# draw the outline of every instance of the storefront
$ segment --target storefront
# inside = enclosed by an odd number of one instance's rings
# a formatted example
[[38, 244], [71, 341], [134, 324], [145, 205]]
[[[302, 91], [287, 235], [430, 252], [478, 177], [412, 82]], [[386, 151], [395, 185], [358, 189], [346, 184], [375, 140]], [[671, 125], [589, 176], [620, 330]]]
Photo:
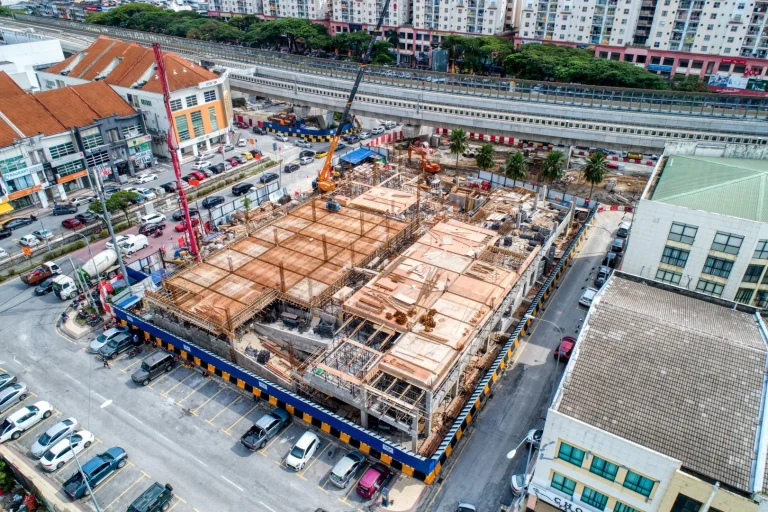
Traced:
[[60, 185], [65, 193], [89, 187], [86, 169], [85, 171], [84, 155], [81, 151], [50, 161], [55, 177], [56, 184]]
[[152, 136], [148, 134], [125, 141], [127, 142], [129, 159], [133, 166], [135, 171], [143, 170], [145, 168], [150, 167], [153, 161], [153, 155], [151, 149]]
[[42, 172], [43, 168], [42, 164], [36, 164], [31, 166], [10, 171], [4, 171], [3, 176], [9, 204], [15, 209], [19, 209], [41, 204], [41, 200], [35, 193], [40, 191], [42, 187], [37, 176], [37, 172]]

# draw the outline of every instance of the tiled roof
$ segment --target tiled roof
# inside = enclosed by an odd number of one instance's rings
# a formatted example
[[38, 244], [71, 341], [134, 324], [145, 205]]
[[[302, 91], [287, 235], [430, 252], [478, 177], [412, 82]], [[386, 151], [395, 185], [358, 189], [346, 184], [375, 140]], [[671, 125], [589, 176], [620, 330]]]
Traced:
[[[151, 49], [144, 48], [134, 43], [127, 43], [101, 36], [90, 46], [81, 52], [82, 58], [67, 75], [91, 81], [117, 58], [121, 60], [105, 79], [108, 84], [125, 87], [131, 87], [155, 65], [154, 55]], [[172, 53], [163, 52], [169, 86], [172, 91], [193, 87], [202, 82], [217, 79], [218, 75]], [[141, 89], [151, 92], [162, 92], [157, 75], [153, 74]], [[52, 66], [44, 71], [57, 74], [66, 69], [74, 57]]]
[[673, 155], [668, 159], [652, 195], [651, 200], [680, 206], [692, 209], [722, 214], [755, 221], [768, 222], [768, 161], [762, 160]]
[[21, 96], [26, 94], [24, 90], [4, 71], [0, 71], [0, 99], [8, 98], [17, 96]]
[[39, 134], [50, 135], [63, 132], [71, 128], [93, 124], [97, 119], [114, 115], [125, 116], [132, 114], [136, 111], [107, 84], [99, 81], [85, 84], [0, 100], [0, 112], [14, 127], [3, 121], [0, 125], [0, 147], [11, 145], [18, 139]]
[[603, 430], [681, 461], [681, 467], [750, 493], [751, 470], [757, 436], [761, 427], [761, 405], [767, 352], [766, 345], [754, 316], [714, 302], [705, 296], [689, 292], [678, 293], [663, 285], [616, 273], [608, 283], [590, 311], [568, 376], [564, 377], [563, 395], [556, 407], [560, 412]]

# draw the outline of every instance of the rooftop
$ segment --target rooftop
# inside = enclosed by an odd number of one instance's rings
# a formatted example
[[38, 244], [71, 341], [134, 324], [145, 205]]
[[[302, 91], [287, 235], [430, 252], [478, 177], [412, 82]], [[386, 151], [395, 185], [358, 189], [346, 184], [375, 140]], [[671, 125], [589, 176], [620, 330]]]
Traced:
[[768, 161], [763, 160], [674, 155], [669, 157], [651, 196], [654, 201], [761, 222], [768, 222]]
[[603, 430], [681, 461], [682, 467], [745, 492], [750, 492], [755, 447], [762, 422], [761, 411], [767, 350], [765, 337], [755, 315], [746, 309], [736, 310], [731, 303], [616, 272], [598, 296], [587, 317], [568, 376], [563, 379], [562, 396], [555, 406], [559, 412]]
[[6, 72], [0, 70], [0, 99], [21, 96], [26, 94], [24, 90], [20, 87], [16, 83]]
[[12, 145], [16, 140], [41, 134], [52, 135], [66, 131], [71, 128], [92, 125], [96, 120], [114, 115], [125, 116], [135, 114], [135, 110], [110, 87], [100, 81], [42, 92], [0, 99], [0, 113], [4, 117], [0, 121], [0, 147]]
[[[110, 85], [143, 90], [158, 93], [162, 92], [160, 82], [157, 78], [153, 50], [134, 43], [127, 43], [116, 39], [100, 36], [86, 49], [46, 69], [47, 73], [60, 74], [65, 71], [66, 76], [89, 80], [94, 80], [100, 76]], [[170, 52], [163, 52], [164, 60], [169, 87], [174, 91], [197, 86], [199, 83], [220, 78], [216, 74]]]

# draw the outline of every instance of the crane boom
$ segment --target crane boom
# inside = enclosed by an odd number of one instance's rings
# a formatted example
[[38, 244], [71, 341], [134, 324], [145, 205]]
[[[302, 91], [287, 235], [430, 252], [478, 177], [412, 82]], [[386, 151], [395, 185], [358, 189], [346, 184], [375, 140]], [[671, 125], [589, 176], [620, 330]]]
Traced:
[[391, 0], [386, 0], [383, 7], [365, 53], [362, 57], [355, 81], [352, 88], [343, 112], [341, 120], [333, 137], [323, 166], [316, 181], [316, 188], [318, 188], [323, 192], [329, 192], [335, 190], [337, 184], [331, 180], [333, 155], [340, 139], [353, 102], [369, 61], [377, 38], [381, 32], [381, 28]]
[[168, 85], [164, 62], [160, 45], [159, 43], [153, 43], [152, 47], [157, 68], [157, 73], [161, 83], [164, 103], [169, 123], [169, 128], [167, 142], [175, 175], [179, 197], [183, 214], [187, 229], [190, 247], [190, 251], [196, 260], [199, 258], [197, 243], [189, 212], [187, 199], [182, 185], [180, 164], [177, 152], [176, 136], [174, 119], [170, 105], [170, 90]]

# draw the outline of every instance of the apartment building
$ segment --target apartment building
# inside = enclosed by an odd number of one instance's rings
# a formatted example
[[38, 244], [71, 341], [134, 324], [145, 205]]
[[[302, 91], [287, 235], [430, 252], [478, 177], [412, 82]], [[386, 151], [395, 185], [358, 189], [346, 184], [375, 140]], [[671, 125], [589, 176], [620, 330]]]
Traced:
[[101, 173], [105, 180], [116, 180], [151, 162], [152, 158], [142, 113], [134, 109], [104, 82], [95, 82], [27, 95], [4, 73], [0, 72], [0, 169], [2, 176], [0, 199], [0, 214], [32, 206], [47, 207], [51, 201], [66, 200], [69, 192], [91, 186], [88, 169]]
[[[364, 27], [375, 27], [384, 5], [384, 0], [332, 0], [332, 26], [341, 28], [342, 27], [358, 31]], [[411, 18], [410, 6], [409, 2], [402, 3], [391, 0], [388, 9], [383, 21], [383, 26], [396, 28], [409, 23]], [[349, 31], [347, 30], [334, 30], [334, 32]]]
[[636, 208], [626, 255], [621, 266], [624, 271], [721, 298], [762, 308], [768, 307], [768, 212], [765, 208], [765, 192], [768, 188], [768, 160], [687, 155], [673, 155], [662, 158]]
[[[147, 130], [151, 136], [152, 151], [155, 155], [168, 157], [167, 134], [170, 126], [164, 104], [161, 86], [152, 49], [101, 36], [86, 49], [53, 66], [38, 72], [41, 87], [46, 90], [95, 81], [103, 81], [109, 85], [132, 106], [144, 112]], [[180, 158], [211, 150], [213, 144], [228, 144], [233, 115], [229, 85], [228, 72], [218, 75], [171, 52], [164, 52], [164, 62], [171, 94], [170, 103], [174, 118]]]
[[219, 17], [230, 18], [239, 15], [262, 15], [264, 12], [264, 2], [261, 0], [211, 0], [208, 4], [208, 15]]
[[768, 354], [766, 325], [754, 309], [616, 271], [599, 293], [590, 309], [548, 414], [526, 501], [528, 510], [536, 511], [629, 512], [756, 512], [764, 509], [764, 497], [768, 487], [766, 464], [768, 449], [765, 406]]

